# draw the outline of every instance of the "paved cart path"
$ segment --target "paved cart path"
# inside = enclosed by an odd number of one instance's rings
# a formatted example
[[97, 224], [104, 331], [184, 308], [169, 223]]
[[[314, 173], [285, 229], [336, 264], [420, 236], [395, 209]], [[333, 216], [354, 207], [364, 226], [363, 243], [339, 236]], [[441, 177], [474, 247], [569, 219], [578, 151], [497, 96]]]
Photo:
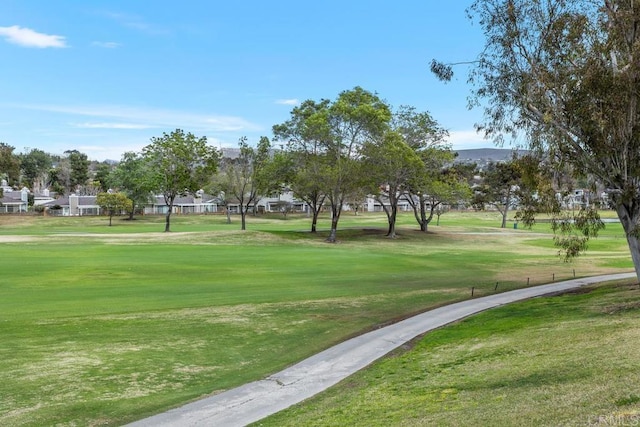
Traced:
[[441, 307], [359, 336], [332, 347], [282, 371], [268, 377], [168, 411], [130, 424], [129, 427], [156, 427], [161, 426], [184, 427], [199, 426], [230, 427], [250, 424], [304, 400], [328, 388], [387, 354], [403, 344], [424, 333], [479, 312], [513, 302], [601, 282], [635, 277], [635, 273], [623, 273], [570, 280], [551, 284], [516, 290], [468, 300]]

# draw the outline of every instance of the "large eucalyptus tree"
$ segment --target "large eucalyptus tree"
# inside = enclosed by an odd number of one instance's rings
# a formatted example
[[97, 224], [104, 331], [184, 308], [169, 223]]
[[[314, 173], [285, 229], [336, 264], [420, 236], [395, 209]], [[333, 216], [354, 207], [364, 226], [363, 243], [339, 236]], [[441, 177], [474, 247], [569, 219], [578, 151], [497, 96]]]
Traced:
[[[543, 149], [577, 171], [597, 178], [607, 190], [612, 207], [616, 210], [625, 231], [636, 273], [640, 277], [640, 0], [475, 0], [468, 12], [482, 27], [487, 41], [472, 69], [470, 79], [474, 86], [474, 98], [485, 105], [485, 119], [480, 129], [491, 137], [511, 133], [525, 133], [532, 147]], [[451, 78], [451, 68], [434, 61], [431, 68], [444, 78]]]

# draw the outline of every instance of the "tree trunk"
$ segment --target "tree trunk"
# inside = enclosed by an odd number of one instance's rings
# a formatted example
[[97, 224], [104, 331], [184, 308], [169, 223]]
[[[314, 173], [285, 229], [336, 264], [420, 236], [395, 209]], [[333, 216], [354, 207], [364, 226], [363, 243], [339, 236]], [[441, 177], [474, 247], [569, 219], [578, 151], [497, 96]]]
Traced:
[[426, 232], [428, 231], [428, 225], [430, 221], [427, 217], [426, 212], [426, 208], [425, 204], [426, 200], [421, 195], [420, 200], [420, 217], [421, 231]]
[[640, 219], [640, 211], [631, 213], [629, 211], [624, 205], [618, 205], [616, 208], [617, 213], [623, 227], [626, 236], [632, 259], [638, 280], [640, 281], [640, 242], [638, 235], [637, 225]]
[[172, 208], [173, 207], [170, 207], [168, 213], [166, 214], [165, 225], [165, 232], [170, 232], [170, 219]]
[[167, 203], [168, 207], [168, 211], [166, 215], [165, 224], [165, 232], [170, 232], [170, 219], [173, 209], [173, 204], [175, 199], [175, 195], [174, 194], [170, 194], [169, 196], [165, 195], [165, 202]]
[[380, 204], [387, 217], [388, 223], [388, 231], [386, 235], [388, 237], [395, 237], [390, 235], [392, 234], [390, 233], [394, 232], [392, 225], [393, 220], [392, 217], [392, 203], [390, 199], [390, 203], [391, 207], [389, 208], [385, 205], [383, 200], [382, 197], [376, 196], [376, 199]]
[[112, 216], [110, 213], [109, 218], [109, 225], [111, 228], [112, 224]]
[[241, 230], [246, 230], [246, 216], [247, 212], [241, 206]]
[[509, 208], [509, 206], [511, 202], [511, 189], [508, 189], [507, 192], [506, 198], [506, 202], [504, 206], [504, 210], [500, 212], [502, 213], [502, 216], [501, 228], [506, 228], [506, 224]]
[[314, 209], [313, 212], [311, 228], [311, 233], [316, 233], [317, 231], [317, 222], [319, 214], [319, 211], [318, 211]]
[[505, 210], [502, 213], [502, 217], [501, 228], [506, 228], [507, 213], [507, 209], [505, 206]]
[[230, 211], [228, 207], [225, 208], [226, 212], [227, 224], [231, 224], [231, 220]]
[[330, 234], [326, 241], [330, 243], [337, 243], [337, 228], [340, 215], [341, 205], [339, 207], [332, 205], [331, 209], [332, 209], [331, 227]]
[[391, 211], [389, 216], [388, 214], [388, 226], [389, 224], [388, 230], [387, 237], [391, 238], [395, 238], [397, 237], [396, 233], [396, 229], [397, 209], [397, 204], [395, 204], [391, 206]]

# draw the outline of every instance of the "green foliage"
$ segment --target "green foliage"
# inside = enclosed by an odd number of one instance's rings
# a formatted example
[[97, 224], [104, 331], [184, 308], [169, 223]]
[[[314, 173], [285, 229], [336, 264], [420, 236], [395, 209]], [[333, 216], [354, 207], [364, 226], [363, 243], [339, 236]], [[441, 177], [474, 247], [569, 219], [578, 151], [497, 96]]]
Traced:
[[25, 185], [32, 189], [36, 184], [38, 180], [40, 185], [45, 185], [48, 172], [52, 166], [52, 157], [47, 153], [38, 149], [32, 149], [28, 152], [20, 155], [21, 169]]
[[259, 199], [271, 192], [281, 188], [282, 182], [277, 175], [278, 169], [271, 155], [271, 146], [268, 137], [261, 137], [256, 147], [250, 146], [246, 137], [242, 137], [239, 141], [240, 155], [235, 159], [224, 159], [222, 171], [223, 177], [217, 179], [216, 182], [221, 192], [225, 193], [224, 199], [227, 206], [231, 201], [239, 205], [241, 217], [241, 229], [246, 230], [246, 216], [250, 209], [256, 209], [256, 205]]
[[102, 162], [97, 165], [94, 174], [94, 184], [100, 191], [105, 192], [109, 190], [111, 186], [110, 177], [112, 166], [106, 162]]
[[443, 81], [448, 82], [452, 80], [454, 73], [451, 65], [443, 63], [434, 59], [430, 62], [430, 69], [433, 74], [438, 78]]
[[[337, 225], [344, 205], [349, 201], [359, 203], [355, 199], [362, 193], [364, 180], [361, 159], [361, 152], [365, 144], [379, 138], [387, 131], [392, 116], [390, 107], [374, 93], [367, 91], [360, 87], [340, 92], [335, 101], [322, 100], [317, 102], [308, 100], [292, 110], [290, 121], [272, 127], [276, 138], [288, 141], [288, 150], [297, 165], [293, 174], [291, 186], [295, 193], [312, 207], [316, 218], [326, 199], [331, 205], [333, 222], [328, 242], [336, 242]], [[315, 231], [315, 220], [311, 229]]]
[[[478, 127], [488, 136], [494, 136], [499, 143], [505, 135], [526, 135], [531, 146], [543, 150], [562, 164], [569, 165], [576, 174], [592, 177], [607, 191], [611, 205], [616, 211], [626, 230], [637, 273], [640, 278], [640, 243], [633, 231], [640, 222], [640, 140], [636, 131], [640, 126], [640, 115], [637, 111], [640, 95], [636, 89], [640, 84], [640, 34], [637, 30], [640, 12], [635, 1], [533, 0], [476, 0], [469, 9], [469, 15], [478, 21], [485, 34], [486, 42], [470, 74], [474, 87], [474, 100], [485, 107], [485, 121]], [[434, 71], [445, 77], [450, 77], [446, 68], [435, 64]]]
[[189, 193], [193, 194], [206, 184], [217, 169], [219, 158], [219, 153], [215, 148], [208, 146], [206, 137], [198, 138], [191, 133], [186, 133], [179, 128], [168, 134], [164, 132], [162, 137], [153, 137], [150, 144], [143, 149], [143, 156], [149, 167], [147, 170], [151, 172], [150, 186], [162, 194], [169, 209], [166, 216], [165, 231], [170, 231], [170, 218], [175, 198]]
[[360, 162], [361, 151], [365, 143], [382, 136], [387, 129], [391, 118], [391, 112], [389, 106], [374, 93], [367, 91], [360, 87], [341, 92], [333, 103], [327, 108], [326, 118], [331, 137], [326, 140], [324, 150], [326, 154], [325, 173], [325, 194], [331, 205], [332, 216], [333, 220], [330, 235], [326, 241], [333, 243], [337, 241], [337, 227], [344, 204], [362, 191], [363, 175], [364, 171]]
[[67, 193], [66, 181], [68, 181], [68, 170], [61, 167], [58, 167], [49, 169], [48, 174], [48, 180], [47, 185], [51, 190], [59, 195], [63, 195]]
[[0, 142], [0, 178], [6, 178], [9, 185], [17, 185], [19, 181], [20, 171], [20, 158], [13, 152], [15, 148], [5, 143]]
[[64, 152], [67, 156], [69, 164], [69, 176], [68, 189], [70, 192], [77, 191], [81, 187], [87, 184], [89, 177], [89, 166], [90, 162], [86, 154], [82, 153], [77, 150], [69, 150]]
[[362, 149], [363, 161], [363, 169], [362, 175], [365, 180], [363, 184], [369, 194], [374, 195], [385, 211], [387, 215], [389, 227], [387, 235], [395, 238], [395, 225], [399, 201], [409, 190], [411, 184], [415, 178], [423, 172], [423, 163], [418, 153], [407, 144], [401, 134], [390, 130], [377, 139], [364, 144]]
[[490, 163], [485, 170], [481, 173], [482, 181], [481, 186], [475, 188], [474, 205], [482, 210], [487, 204], [495, 207], [502, 215], [501, 227], [505, 228], [506, 224], [506, 220], [509, 210], [515, 207], [517, 203], [518, 193], [518, 188], [521, 183], [522, 175], [515, 159], [508, 162], [498, 163]]
[[154, 189], [154, 175], [146, 158], [139, 154], [134, 152], [126, 152], [119, 163], [111, 172], [108, 178], [108, 182], [116, 189], [126, 194], [128, 198], [132, 200], [132, 204], [130, 214], [131, 219], [135, 213], [136, 206], [141, 206], [148, 202], [152, 197], [152, 193]]
[[112, 217], [122, 212], [130, 212], [133, 207], [133, 203], [124, 193], [112, 193], [104, 192], [98, 194], [96, 198], [96, 202], [100, 208], [107, 212], [109, 219], [109, 226], [112, 226]]
[[576, 214], [569, 212], [561, 212], [556, 214], [552, 219], [552, 229], [555, 233], [554, 240], [556, 246], [561, 249], [561, 252], [564, 256], [565, 261], [571, 260], [587, 250], [587, 246], [589, 239], [597, 237], [600, 230], [605, 227], [604, 223], [601, 219], [599, 213], [594, 209], [583, 208]]
[[299, 106], [294, 107], [290, 114], [290, 119], [283, 123], [273, 126], [274, 139], [286, 142], [285, 155], [288, 159], [289, 167], [284, 175], [287, 183], [296, 196], [307, 203], [312, 213], [311, 232], [316, 232], [318, 216], [324, 204], [326, 193], [325, 183], [330, 171], [330, 165], [326, 155], [326, 151], [331, 135], [327, 118], [330, 101], [325, 99], [318, 102], [311, 100], [306, 100]]

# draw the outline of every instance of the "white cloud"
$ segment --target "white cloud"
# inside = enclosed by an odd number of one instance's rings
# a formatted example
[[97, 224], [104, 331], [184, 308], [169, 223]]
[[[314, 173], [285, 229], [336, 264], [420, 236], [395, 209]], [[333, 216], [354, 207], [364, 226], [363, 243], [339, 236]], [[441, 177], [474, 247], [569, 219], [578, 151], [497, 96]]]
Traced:
[[128, 130], [139, 129], [148, 129], [154, 127], [152, 126], [143, 124], [121, 123], [88, 123], [82, 123], [74, 124], [72, 125], [79, 128], [100, 129], [124, 129]]
[[276, 104], [284, 105], [295, 106], [299, 104], [300, 103], [299, 100], [294, 98], [295, 99], [282, 99], [276, 100]]
[[95, 46], [110, 49], [112, 49], [117, 48], [121, 46], [121, 44], [116, 42], [105, 42], [95, 41], [91, 43], [93, 44], [91, 45]]
[[37, 32], [28, 28], [24, 28], [15, 25], [8, 27], [0, 27], [0, 36], [4, 36], [8, 42], [26, 47], [45, 48], [62, 48], [67, 47], [65, 37], [57, 35], [50, 35]]
[[124, 106], [74, 106], [39, 104], [41, 105], [28, 105], [14, 104], [10, 107], [41, 111], [46, 111], [71, 115], [97, 118], [101, 121], [85, 123], [85, 128], [93, 126], [105, 128], [111, 126], [113, 129], [114, 123], [110, 120], [117, 120], [114, 125], [125, 125], [133, 122], [136, 129], [141, 129], [143, 125], [149, 128], [160, 128], [171, 129], [180, 128], [194, 132], [232, 132], [239, 131], [246, 132], [263, 130], [261, 127], [240, 117], [230, 116], [201, 114], [151, 108], [143, 108]]

